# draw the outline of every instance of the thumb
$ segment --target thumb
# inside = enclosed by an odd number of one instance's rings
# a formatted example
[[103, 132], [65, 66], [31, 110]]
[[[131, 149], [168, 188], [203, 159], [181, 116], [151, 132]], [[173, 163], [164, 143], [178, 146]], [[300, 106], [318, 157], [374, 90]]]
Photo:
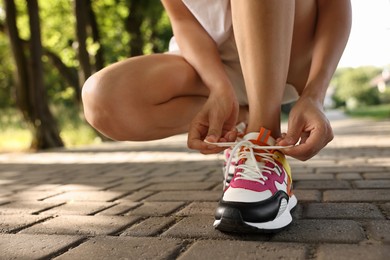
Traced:
[[293, 126], [292, 126], [290, 127], [289, 127], [287, 132], [281, 139], [278, 143], [279, 145], [284, 146], [294, 145], [298, 142], [300, 138], [302, 133], [302, 129], [301, 128], [297, 128]]

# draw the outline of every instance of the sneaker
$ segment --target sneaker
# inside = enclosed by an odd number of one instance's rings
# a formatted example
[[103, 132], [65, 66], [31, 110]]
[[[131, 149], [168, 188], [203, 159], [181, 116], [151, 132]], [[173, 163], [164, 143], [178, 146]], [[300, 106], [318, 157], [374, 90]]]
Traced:
[[[237, 153], [238, 161], [235, 167], [235, 172], [233, 177], [223, 194], [216, 211], [215, 218], [214, 227], [220, 231], [235, 232], [274, 232], [280, 230], [289, 225], [292, 221], [291, 211], [295, 208], [297, 201], [296, 197], [292, 194], [292, 180], [290, 167], [284, 155], [279, 149], [284, 148], [279, 146], [275, 146], [275, 141], [269, 130], [262, 128], [259, 133], [250, 133], [244, 136], [242, 141], [238, 142], [232, 150], [231, 154]], [[234, 157], [230, 156], [224, 175], [229, 173], [229, 168]]]

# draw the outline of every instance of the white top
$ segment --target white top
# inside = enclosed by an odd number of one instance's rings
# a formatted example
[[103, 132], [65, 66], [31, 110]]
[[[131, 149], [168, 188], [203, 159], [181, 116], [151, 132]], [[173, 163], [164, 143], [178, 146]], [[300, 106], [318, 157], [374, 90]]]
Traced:
[[[230, 4], [230, 0], [182, 0], [183, 2], [203, 27], [213, 39], [217, 44], [219, 46], [228, 39], [231, 33], [232, 29], [232, 21]], [[179, 50], [179, 49], [175, 40], [173, 36], [170, 43], [169, 50], [172, 51]]]

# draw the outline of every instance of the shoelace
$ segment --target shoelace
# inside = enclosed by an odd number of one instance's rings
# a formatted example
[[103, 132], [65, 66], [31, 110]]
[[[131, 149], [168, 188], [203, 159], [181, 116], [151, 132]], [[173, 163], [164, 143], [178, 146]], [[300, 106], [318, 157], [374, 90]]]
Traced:
[[[273, 172], [274, 168], [265, 165], [268, 161], [276, 167], [279, 168], [279, 167], [274, 160], [275, 155], [269, 152], [269, 150], [280, 149], [284, 149], [289, 148], [294, 146], [260, 146], [253, 143], [247, 140], [243, 140], [238, 142], [225, 142], [217, 143], [205, 141], [207, 143], [221, 147], [234, 147], [232, 150], [228, 160], [226, 164], [227, 166], [224, 174], [225, 179], [228, 177], [230, 166], [231, 168], [233, 155], [239, 151], [238, 156], [238, 162], [242, 159], [246, 159], [246, 162], [254, 162], [250, 163], [240, 164], [235, 168], [243, 170], [237, 173], [237, 177], [234, 179], [240, 179], [254, 181], [263, 184], [268, 178], [261, 173], [266, 172], [270, 174]], [[256, 156], [260, 157], [262, 161], [262, 164], [256, 160]], [[255, 150], [262, 150], [265, 152], [255, 152]], [[246, 147], [242, 150], [241, 152], [241, 147]]]

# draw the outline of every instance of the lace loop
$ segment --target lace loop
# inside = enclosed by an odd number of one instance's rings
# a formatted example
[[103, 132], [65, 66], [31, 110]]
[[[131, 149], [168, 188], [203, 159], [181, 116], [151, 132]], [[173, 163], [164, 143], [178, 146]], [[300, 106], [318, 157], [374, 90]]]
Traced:
[[[278, 165], [276, 163], [274, 160], [274, 154], [269, 151], [272, 150], [278, 150], [293, 147], [293, 145], [289, 146], [263, 146], [257, 145], [248, 140], [244, 140], [237, 142], [225, 142], [217, 143], [209, 142], [205, 140], [205, 142], [214, 145], [221, 147], [233, 147], [228, 160], [226, 164], [227, 165], [224, 174], [225, 180], [227, 179], [234, 155], [238, 152], [238, 158], [237, 162], [245, 159], [245, 163], [237, 165], [235, 168], [242, 171], [235, 171], [236, 174], [235, 179], [248, 180], [258, 182], [262, 184], [267, 180], [267, 177], [262, 174], [263, 172], [271, 174], [275, 169], [265, 165], [268, 162], [274, 165], [274, 167]], [[256, 156], [261, 158], [261, 162], [257, 162]], [[265, 152], [258, 152], [254, 150], [260, 150]], [[240, 148], [244, 147], [244, 149]]]

